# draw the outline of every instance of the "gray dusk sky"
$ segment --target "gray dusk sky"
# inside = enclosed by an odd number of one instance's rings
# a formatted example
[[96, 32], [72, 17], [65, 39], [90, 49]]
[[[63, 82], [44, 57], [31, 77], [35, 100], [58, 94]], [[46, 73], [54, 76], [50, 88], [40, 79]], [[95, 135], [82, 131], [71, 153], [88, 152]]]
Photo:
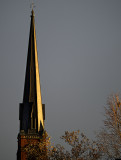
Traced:
[[[108, 96], [113, 93], [117, 93], [121, 92], [121, 0], [35, 0], [35, 21], [37, 42], [40, 76], [42, 96], [42, 100], [46, 107], [46, 116], [45, 127], [54, 142], [59, 144], [59, 137], [64, 133], [65, 129], [70, 131], [79, 129], [91, 138], [94, 138], [94, 131], [98, 131], [103, 126], [104, 112], [104, 108]], [[31, 11], [30, 6], [31, 0], [1, 0], [0, 3], [0, 80], [0, 120], [1, 124], [0, 129], [0, 160], [16, 160], [17, 144], [17, 135], [19, 131], [19, 105], [22, 101], [24, 85], [28, 45], [30, 22], [30, 17]]]

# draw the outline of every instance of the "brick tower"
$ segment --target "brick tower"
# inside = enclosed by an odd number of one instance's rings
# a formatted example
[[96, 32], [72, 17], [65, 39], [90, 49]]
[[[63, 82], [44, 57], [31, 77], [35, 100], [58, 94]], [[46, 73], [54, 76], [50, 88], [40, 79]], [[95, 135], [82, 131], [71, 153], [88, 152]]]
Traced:
[[[45, 110], [45, 106], [46, 105], [42, 104], [41, 94], [40, 83], [39, 71], [38, 60], [37, 48], [36, 37], [35, 28], [34, 13], [33, 8], [31, 14], [30, 32], [29, 39], [28, 52], [26, 69], [25, 82], [24, 86], [23, 103], [20, 104], [19, 113], [20, 127], [20, 131], [18, 135], [18, 143], [17, 160], [24, 160], [28, 159], [27, 156], [27, 155], [24, 149], [28, 144], [37, 144], [40, 140], [42, 136], [44, 130]], [[35, 159], [34, 157], [31, 159]]]

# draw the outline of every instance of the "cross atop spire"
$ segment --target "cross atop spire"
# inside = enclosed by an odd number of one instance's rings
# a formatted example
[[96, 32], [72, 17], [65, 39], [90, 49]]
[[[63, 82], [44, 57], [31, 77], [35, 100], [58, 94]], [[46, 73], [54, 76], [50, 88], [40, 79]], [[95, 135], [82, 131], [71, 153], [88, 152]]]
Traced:
[[34, 16], [34, 12], [33, 8], [35, 8], [34, 2], [32, 2], [30, 6], [31, 9], [32, 7], [32, 12], [31, 10], [32, 15], [30, 16]]
[[35, 5], [33, 1], [32, 2], [30, 6], [31, 9], [32, 7], [32, 11], [34, 7], [35, 9]]

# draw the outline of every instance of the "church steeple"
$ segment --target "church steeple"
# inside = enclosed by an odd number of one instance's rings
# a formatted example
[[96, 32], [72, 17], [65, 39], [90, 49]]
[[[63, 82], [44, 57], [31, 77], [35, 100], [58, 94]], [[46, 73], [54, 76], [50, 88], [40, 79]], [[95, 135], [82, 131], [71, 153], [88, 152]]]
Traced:
[[23, 160], [30, 159], [31, 156], [33, 157], [33, 153], [32, 151], [32, 156], [30, 153], [30, 157], [27, 156], [29, 156], [25, 150], [25, 149], [28, 145], [35, 146], [39, 144], [43, 134], [44, 129], [45, 111], [45, 106], [42, 102], [41, 94], [40, 83], [39, 69], [38, 60], [37, 47], [36, 38], [35, 27], [34, 12], [32, 8], [31, 16], [30, 31], [28, 48], [28, 52], [26, 69], [25, 82], [24, 86], [23, 103], [20, 104], [19, 116], [20, 124], [20, 131], [18, 135], [18, 143], [17, 160]]
[[42, 104], [41, 92], [40, 85], [39, 67], [38, 62], [38, 58], [37, 47], [36, 38], [35, 27], [34, 12], [32, 8], [31, 16], [30, 33], [29, 37], [28, 52], [26, 70], [25, 83], [24, 87], [23, 102], [20, 106], [20, 130], [25, 130], [23, 131], [27, 132], [30, 130], [35, 130], [35, 132], [38, 132], [44, 129], [44, 108]]

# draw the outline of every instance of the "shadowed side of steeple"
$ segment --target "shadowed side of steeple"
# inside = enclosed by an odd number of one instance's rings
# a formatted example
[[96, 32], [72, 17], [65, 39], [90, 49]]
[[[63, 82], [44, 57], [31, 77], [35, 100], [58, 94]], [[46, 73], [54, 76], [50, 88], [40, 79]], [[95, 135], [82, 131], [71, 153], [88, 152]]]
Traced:
[[38, 132], [44, 129], [44, 118], [43, 114], [44, 110], [42, 103], [41, 95], [40, 82], [39, 69], [38, 60], [37, 47], [36, 38], [35, 27], [34, 12], [32, 8], [31, 20], [30, 29], [29, 41], [28, 48], [28, 52], [26, 70], [25, 81], [23, 98], [23, 102], [20, 106], [20, 130], [25, 130], [23, 131], [28, 132], [28, 130], [35, 130], [35, 132]]

